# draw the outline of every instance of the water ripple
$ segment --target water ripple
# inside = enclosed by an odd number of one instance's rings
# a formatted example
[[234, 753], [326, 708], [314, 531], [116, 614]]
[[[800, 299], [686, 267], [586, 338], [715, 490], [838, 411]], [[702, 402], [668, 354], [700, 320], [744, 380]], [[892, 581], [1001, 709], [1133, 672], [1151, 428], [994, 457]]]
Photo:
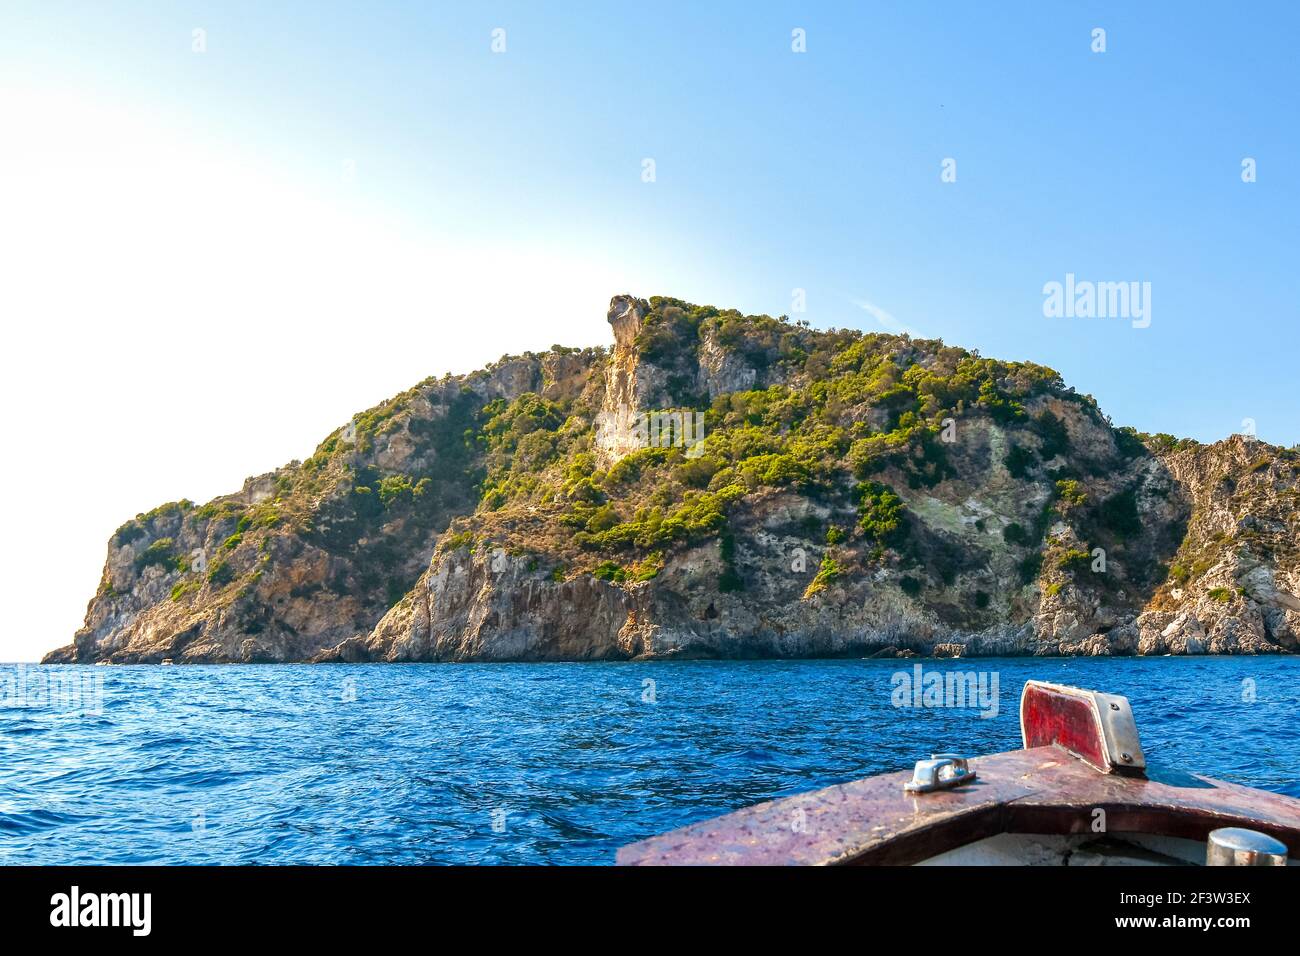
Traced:
[[984, 719], [977, 708], [895, 708], [892, 676], [913, 668], [893, 661], [607, 663], [603, 664], [245, 666], [105, 669], [103, 705], [96, 714], [0, 705], [0, 863], [608, 863], [621, 844], [758, 801], [903, 767], [932, 751], [992, 752], [1019, 747], [1016, 705], [1022, 681], [1032, 676], [1129, 695], [1150, 761], [1300, 796], [1300, 737], [1289, 731], [1300, 703], [1300, 664], [1289, 658], [1160, 658], [925, 662], [926, 669], [980, 671], [998, 675], [997, 715]]

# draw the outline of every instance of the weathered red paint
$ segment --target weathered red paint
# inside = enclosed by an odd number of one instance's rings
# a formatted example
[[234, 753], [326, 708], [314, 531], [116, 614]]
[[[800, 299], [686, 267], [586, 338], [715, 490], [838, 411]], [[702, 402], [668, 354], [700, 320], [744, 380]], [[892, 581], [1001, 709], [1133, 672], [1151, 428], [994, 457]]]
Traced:
[[1090, 697], [1066, 693], [1053, 688], [1029, 684], [1025, 689], [1021, 707], [1021, 724], [1025, 747], [1030, 748], [1054, 744], [1081, 758], [1096, 769], [1109, 773], [1111, 769], [1094, 703]]

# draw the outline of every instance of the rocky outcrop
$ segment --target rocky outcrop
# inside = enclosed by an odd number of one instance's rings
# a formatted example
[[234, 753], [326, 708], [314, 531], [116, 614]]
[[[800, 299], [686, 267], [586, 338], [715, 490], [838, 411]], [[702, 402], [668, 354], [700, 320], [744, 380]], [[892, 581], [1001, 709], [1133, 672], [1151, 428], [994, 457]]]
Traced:
[[[613, 351], [564, 349], [507, 358], [473, 375], [429, 380], [343, 425], [308, 459], [248, 481], [240, 492], [205, 504], [173, 503], [129, 521], [112, 536], [101, 585], [73, 642], [46, 659], [77, 662], [576, 660], [715, 657], [1221, 654], [1290, 653], [1300, 647], [1300, 463], [1294, 453], [1239, 436], [1207, 446], [1115, 430], [1096, 408], [1036, 367], [994, 364], [938, 343], [816, 330], [677, 302], [618, 296], [610, 304]], [[724, 431], [697, 456], [672, 448], [650, 449], [634, 422], [643, 412], [694, 407]], [[829, 449], [824, 473], [811, 474], [815, 460], [814, 440]]]
[[802, 503], [780, 493], [747, 502], [734, 519], [735, 535], [747, 543], [742, 558], [746, 590], [720, 593], [715, 584], [725, 565], [719, 545], [713, 543], [675, 554], [652, 580], [619, 586], [584, 573], [560, 580], [530, 558], [501, 549], [485, 552], [464, 548], [440, 553], [415, 589], [367, 635], [321, 655], [318, 660], [369, 661], [450, 660], [583, 660], [640, 658], [793, 657], [859, 656], [889, 646], [930, 650], [937, 644], [982, 652], [1018, 646], [1022, 629], [995, 624], [979, 634], [950, 625], [903, 595], [888, 580], [840, 582], [806, 601], [800, 598], [808, 583], [806, 541], [793, 532]]
[[[774, 491], [743, 503], [731, 522], [743, 592], [721, 593], [715, 585], [725, 566], [715, 543], [675, 555], [652, 580], [622, 586], [584, 574], [556, 582], [550, 568], [500, 548], [490, 553], [461, 549], [440, 553], [417, 587], [367, 636], [321, 656], [321, 660], [513, 660], [693, 657], [830, 656], [917, 653], [946, 657], [1001, 655], [1103, 655], [1285, 652], [1296, 647], [1288, 592], [1266, 592], [1262, 574], [1256, 590], [1282, 612], [1279, 627], [1268, 627], [1266, 605], [1239, 595], [1227, 604], [1210, 595], [1223, 572], [1206, 576], [1177, 613], [1144, 610], [1155, 597], [1133, 585], [1071, 580], [1057, 567], [1027, 586], [1005, 587], [1018, 559], [1018, 550], [1006, 547], [1000, 533], [1019, 513], [995, 493], [981, 498], [956, 489], [958, 501], [945, 501], [942, 487], [919, 501], [932, 533], [959, 537], [960, 547], [986, 552], [958, 581], [927, 584], [924, 598], [905, 593], [907, 570], [884, 567], [869, 578], [837, 581], [809, 598], [801, 597], [827, 549], [811, 543], [801, 528], [810, 506], [800, 497]], [[1127, 561], [1159, 560], [1163, 528], [1177, 527], [1177, 496], [1146, 503], [1152, 534], [1128, 550]], [[1074, 532], [1056, 528], [1048, 555], [1084, 550]], [[1121, 563], [1096, 572], [1129, 580]]]
[[635, 417], [640, 410], [652, 407], [654, 395], [659, 391], [658, 372], [651, 364], [639, 362], [636, 344], [646, 312], [646, 304], [630, 296], [616, 296], [611, 302], [607, 318], [614, 334], [615, 344], [604, 373], [605, 390], [601, 410], [597, 417], [595, 443], [598, 460], [605, 465], [611, 464], [640, 447], [636, 434]]
[[1170, 578], [1153, 599], [1150, 610], [1138, 619], [1138, 651], [1145, 654], [1188, 654], [1267, 653], [1280, 648], [1296, 651], [1300, 634], [1300, 551], [1296, 535], [1296, 508], [1300, 494], [1294, 457], [1253, 438], [1235, 436], [1212, 446], [1176, 453], [1167, 458], [1171, 473], [1193, 499], [1193, 515], [1188, 532], [1173, 563]]
[[711, 401], [721, 395], [748, 390], [769, 382], [761, 382], [758, 370], [748, 363], [743, 356], [723, 346], [716, 331], [710, 329], [701, 334], [698, 355], [698, 376], [699, 388]]

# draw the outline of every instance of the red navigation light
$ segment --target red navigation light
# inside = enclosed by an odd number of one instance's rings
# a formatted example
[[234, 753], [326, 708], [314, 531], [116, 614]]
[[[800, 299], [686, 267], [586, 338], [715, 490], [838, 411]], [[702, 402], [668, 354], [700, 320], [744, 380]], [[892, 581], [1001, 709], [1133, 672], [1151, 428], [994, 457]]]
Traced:
[[1028, 681], [1023, 689], [1020, 712], [1022, 736], [1025, 749], [1050, 745], [1058, 746], [1103, 773], [1141, 772], [1146, 766], [1131, 708], [1125, 697], [1037, 681]]

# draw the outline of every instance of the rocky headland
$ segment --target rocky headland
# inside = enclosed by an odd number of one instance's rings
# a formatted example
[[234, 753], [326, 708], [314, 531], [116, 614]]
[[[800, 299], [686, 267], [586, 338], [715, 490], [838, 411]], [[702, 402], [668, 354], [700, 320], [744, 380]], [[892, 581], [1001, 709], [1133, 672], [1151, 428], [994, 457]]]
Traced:
[[661, 298], [615, 297], [609, 309], [612, 349], [566, 349], [507, 357], [481, 372], [428, 380], [343, 424], [308, 459], [246, 481], [241, 491], [203, 504], [175, 501], [126, 522], [112, 535], [100, 586], [72, 643], [47, 655], [46, 662], [472, 661], [869, 655], [1101, 655], [1289, 653], [1300, 639], [1299, 454], [1239, 435], [1208, 445], [1114, 427], [1090, 396], [1078, 394], [1045, 366], [990, 359], [934, 340], [836, 330]]

